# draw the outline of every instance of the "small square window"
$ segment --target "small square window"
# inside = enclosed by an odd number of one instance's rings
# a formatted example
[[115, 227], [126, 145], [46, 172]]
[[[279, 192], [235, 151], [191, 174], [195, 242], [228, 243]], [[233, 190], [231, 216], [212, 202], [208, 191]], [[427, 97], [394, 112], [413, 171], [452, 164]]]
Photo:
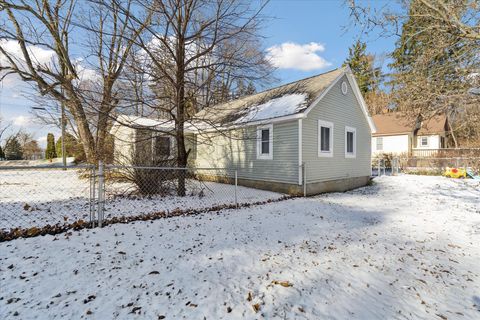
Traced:
[[170, 157], [171, 144], [171, 140], [170, 137], [166, 136], [156, 136], [155, 139], [155, 152], [154, 152], [156, 159], [160, 160], [162, 159], [166, 159]]
[[318, 120], [318, 157], [333, 157], [333, 123], [321, 120]]
[[421, 136], [420, 141], [421, 146], [428, 146], [428, 137], [422, 137]]
[[348, 158], [355, 158], [356, 156], [356, 129], [351, 127], [345, 127], [345, 157]]

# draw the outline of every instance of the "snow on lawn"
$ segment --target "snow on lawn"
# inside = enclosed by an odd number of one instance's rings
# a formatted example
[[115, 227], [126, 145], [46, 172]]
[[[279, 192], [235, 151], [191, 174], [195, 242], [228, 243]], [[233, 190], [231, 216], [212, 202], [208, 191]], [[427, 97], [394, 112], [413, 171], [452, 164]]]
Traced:
[[[88, 221], [90, 213], [89, 197], [90, 187], [88, 178], [79, 179], [81, 171], [73, 169], [66, 170], [38, 169], [36, 170], [2, 170], [0, 177], [0, 228], [7, 229], [15, 227], [39, 227], [47, 225], [75, 221], [81, 219]], [[206, 208], [218, 205], [235, 203], [235, 193], [233, 185], [210, 182], [201, 182], [194, 180], [187, 180], [187, 197], [169, 196], [155, 196], [143, 198], [137, 197], [114, 197], [114, 193], [133, 188], [123, 183], [107, 184], [105, 210], [106, 219], [116, 216], [137, 215], [161, 211], [171, 211], [177, 208], [185, 210], [195, 208]], [[238, 186], [237, 197], [239, 203], [248, 203], [280, 198], [283, 194]]]
[[43, 319], [75, 318], [100, 319], [171, 319], [175, 318], [200, 319], [480, 319], [480, 233], [479, 182], [451, 180], [440, 177], [413, 176], [379, 177], [373, 186], [350, 192], [325, 195], [306, 199], [301, 198], [245, 209], [121, 225], [112, 225], [102, 229], [84, 230], [63, 235], [39, 237], [0, 243], [0, 318]]

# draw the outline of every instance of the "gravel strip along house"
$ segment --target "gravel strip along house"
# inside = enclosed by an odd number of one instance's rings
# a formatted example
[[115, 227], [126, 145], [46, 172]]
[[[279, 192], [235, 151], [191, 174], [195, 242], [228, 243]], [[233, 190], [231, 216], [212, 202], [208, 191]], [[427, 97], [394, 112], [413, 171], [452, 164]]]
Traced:
[[[212, 107], [197, 113], [188, 128], [187, 134], [192, 147], [189, 160], [192, 166], [204, 168], [233, 168], [237, 170], [239, 185], [292, 194], [304, 194], [309, 195], [333, 191], [344, 191], [365, 185], [371, 176], [371, 136], [375, 128], [351, 70], [344, 67]], [[135, 141], [134, 132], [146, 123], [151, 127], [165, 128], [171, 126], [168, 120], [154, 120], [130, 117], [122, 117], [122, 124], [128, 118], [137, 129], [116, 124], [112, 130], [115, 136], [122, 135], [122, 144], [116, 144], [116, 153], [125, 148], [125, 141], [131, 145]], [[152, 137], [152, 153], [156, 152], [156, 145], [153, 141], [162, 141]], [[168, 150], [174, 150], [174, 139], [170, 139]], [[226, 180], [212, 175], [211, 179]]]

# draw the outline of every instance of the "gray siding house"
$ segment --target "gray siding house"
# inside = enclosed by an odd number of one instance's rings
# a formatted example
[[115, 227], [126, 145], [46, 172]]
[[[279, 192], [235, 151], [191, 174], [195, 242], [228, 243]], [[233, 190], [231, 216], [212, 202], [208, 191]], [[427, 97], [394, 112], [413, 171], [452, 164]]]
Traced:
[[[343, 191], [366, 185], [371, 175], [371, 136], [375, 128], [351, 71], [347, 66], [226, 103], [199, 112], [195, 117], [196, 125], [192, 126], [192, 131], [194, 145], [190, 163], [196, 167], [207, 168], [235, 168], [238, 173], [238, 183], [242, 185], [292, 194], [301, 194], [305, 192], [309, 195], [333, 191]], [[214, 174], [209, 178], [216, 178]]]

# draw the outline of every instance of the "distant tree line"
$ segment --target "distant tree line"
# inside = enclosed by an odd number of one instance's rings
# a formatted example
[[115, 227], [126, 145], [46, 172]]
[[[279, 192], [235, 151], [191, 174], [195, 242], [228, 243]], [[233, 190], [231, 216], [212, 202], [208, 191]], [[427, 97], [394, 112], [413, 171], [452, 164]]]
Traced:
[[[6, 137], [3, 144], [0, 144], [0, 160], [31, 160], [42, 159], [53, 160], [51, 159], [62, 157], [62, 140], [60, 136], [55, 143], [55, 136], [51, 133], [47, 133], [47, 145], [45, 151], [42, 150], [39, 145], [37, 140], [33, 138], [33, 135], [22, 130], [21, 130]], [[80, 162], [85, 161], [85, 156], [82, 145], [72, 134], [68, 133], [65, 136], [65, 147], [66, 157], [74, 157], [76, 162]]]

